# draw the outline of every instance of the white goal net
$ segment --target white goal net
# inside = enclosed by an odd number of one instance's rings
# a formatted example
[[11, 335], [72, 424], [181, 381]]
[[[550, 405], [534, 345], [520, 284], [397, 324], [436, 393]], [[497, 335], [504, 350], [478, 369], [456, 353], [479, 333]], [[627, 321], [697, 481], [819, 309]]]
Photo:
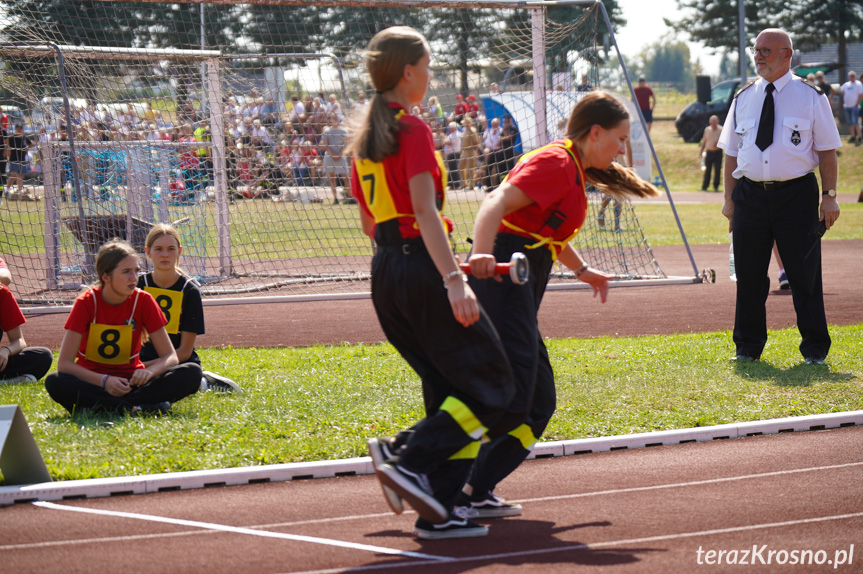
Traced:
[[[605, 87], [630, 96], [599, 4], [550, 7], [512, 2], [306, 2], [301, 0], [240, 3], [76, 2], [17, 0], [0, 13], [0, 94], [11, 133], [16, 123], [25, 125], [27, 172], [20, 190], [7, 184], [0, 209], [0, 252], [16, 274], [16, 296], [27, 307], [69, 304], [83, 284], [93, 281], [93, 257], [101, 242], [119, 236], [141, 250], [148, 228], [156, 222], [176, 223], [184, 246], [183, 268], [199, 281], [206, 299], [347, 296], [367, 293], [372, 242], [361, 233], [358, 211], [351, 199], [348, 178], [335, 160], [349, 135], [350, 122], [372, 92], [362, 65], [362, 50], [376, 31], [393, 24], [413, 25], [431, 40], [434, 78], [425, 102], [411, 111], [430, 123], [449, 171], [448, 216], [457, 224], [451, 239], [456, 253], [467, 254], [474, 216], [486, 192], [494, 188], [522, 154], [559, 137], [561, 123], [586, 89]], [[631, 203], [615, 204], [594, 190], [587, 222], [574, 241], [593, 266], [632, 282], [666, 279]], [[652, 161], [636, 114], [633, 164], [648, 178]], [[556, 272], [553, 285], [576, 285], [570, 274]], [[492, 130], [508, 134], [494, 150]]]

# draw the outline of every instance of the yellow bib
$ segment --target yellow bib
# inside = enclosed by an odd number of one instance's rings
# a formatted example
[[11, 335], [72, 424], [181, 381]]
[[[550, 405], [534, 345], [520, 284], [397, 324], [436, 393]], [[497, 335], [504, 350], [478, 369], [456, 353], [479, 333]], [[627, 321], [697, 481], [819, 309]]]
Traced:
[[145, 286], [144, 290], [153, 296], [168, 322], [165, 328], [168, 334], [177, 334], [179, 331], [179, 325], [183, 300], [184, 292], [167, 289], [163, 289], [155, 287]]
[[132, 343], [133, 325], [110, 325], [91, 323], [88, 337], [85, 356], [88, 360], [98, 363], [112, 365], [125, 365], [130, 363]]

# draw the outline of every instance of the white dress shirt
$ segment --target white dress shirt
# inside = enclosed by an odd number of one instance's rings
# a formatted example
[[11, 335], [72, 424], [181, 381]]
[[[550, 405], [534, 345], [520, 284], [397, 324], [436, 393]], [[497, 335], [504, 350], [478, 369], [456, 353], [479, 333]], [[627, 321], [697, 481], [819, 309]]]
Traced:
[[789, 71], [773, 83], [775, 89], [773, 93], [775, 112], [773, 143], [762, 152], [755, 143], [767, 81], [761, 78], [738, 95], [733, 101], [717, 145], [730, 156], [737, 157], [737, 167], [733, 173], [735, 179], [746, 177], [754, 181], [785, 181], [797, 178], [812, 172], [818, 165], [817, 152], [837, 149], [842, 145], [830, 105], [826, 97], [815, 90]]

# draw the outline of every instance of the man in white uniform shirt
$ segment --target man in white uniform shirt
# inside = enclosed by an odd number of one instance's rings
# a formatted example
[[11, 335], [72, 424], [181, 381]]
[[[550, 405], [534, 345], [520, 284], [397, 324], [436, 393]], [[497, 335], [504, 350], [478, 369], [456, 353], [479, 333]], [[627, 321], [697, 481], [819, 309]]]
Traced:
[[[741, 89], [732, 103], [718, 144], [727, 154], [724, 174], [724, 202], [722, 213], [729, 219], [732, 230], [737, 279], [737, 297], [733, 338], [736, 348], [736, 361], [747, 362], [759, 359], [767, 340], [766, 313], [765, 305], [769, 289], [768, 269], [773, 241], [777, 244], [791, 288], [801, 339], [800, 350], [807, 364], [824, 364], [831, 343], [823, 303], [820, 238], [815, 229], [822, 220], [828, 230], [839, 218], [839, 207], [835, 197], [838, 171], [836, 150], [841, 143], [828, 100], [817, 87], [789, 73], [793, 50], [791, 40], [785, 31], [768, 28], [759, 34], [752, 50], [759, 79]], [[817, 166], [821, 176], [823, 194], [818, 193], [818, 182], [813, 171]]]

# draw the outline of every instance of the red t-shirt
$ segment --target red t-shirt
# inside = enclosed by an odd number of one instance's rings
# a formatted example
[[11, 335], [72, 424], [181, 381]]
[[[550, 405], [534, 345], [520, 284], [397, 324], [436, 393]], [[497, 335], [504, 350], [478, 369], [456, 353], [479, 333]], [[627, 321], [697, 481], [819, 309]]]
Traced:
[[[587, 199], [583, 180], [576, 165], [568, 151], [558, 145], [549, 145], [537, 152], [529, 155], [519, 162], [507, 177], [507, 182], [517, 187], [535, 202], [504, 217], [507, 221], [521, 229], [545, 237], [551, 236], [554, 241], [564, 240], [583, 225], [587, 210]], [[499, 232], [513, 233], [524, 236], [531, 236], [501, 225]], [[572, 147], [572, 152], [578, 157], [577, 151]], [[560, 249], [556, 247], [558, 254]]]
[[[429, 126], [420, 118], [405, 113], [400, 119], [402, 128], [398, 136], [399, 145], [397, 154], [384, 158], [383, 162], [387, 184], [397, 212], [404, 214], [414, 214], [410, 195], [409, 182], [412, 177], [424, 172], [431, 172], [433, 178], [439, 207], [444, 195], [441, 166], [436, 156], [432, 132]], [[355, 163], [352, 168], [351, 192], [361, 207], [370, 217], [374, 217], [366, 204]], [[399, 228], [401, 237], [407, 239], [417, 238], [421, 236], [414, 217], [399, 217]], [[390, 108], [394, 110], [404, 110], [399, 104], [389, 103]]]
[[[76, 299], [63, 328], [82, 334], [82, 340], [76, 359], [76, 363], [89, 370], [99, 373], [128, 378], [137, 369], [145, 368], [139, 357], [142, 329], [146, 328], [149, 333], [153, 333], [164, 327], [167, 323], [164, 315], [152, 296], [139, 288], [121, 305], [111, 305], [103, 300], [101, 287], [95, 287], [90, 289]], [[126, 325], [132, 319], [133, 328], [131, 336], [130, 360], [127, 364], [113, 365], [94, 361], [86, 357], [88, 338], [93, 323], [104, 325]], [[112, 345], [116, 340], [112, 337], [107, 342]]]
[[11, 291], [4, 285], [0, 284], [0, 338], [2, 338], [2, 333], [7, 332], [25, 323], [25, 318], [18, 305]]
[[646, 110], [650, 109], [650, 97], [655, 94], [649, 86], [645, 86], [643, 87], [635, 87], [634, 92], [639, 106], [641, 110]]

